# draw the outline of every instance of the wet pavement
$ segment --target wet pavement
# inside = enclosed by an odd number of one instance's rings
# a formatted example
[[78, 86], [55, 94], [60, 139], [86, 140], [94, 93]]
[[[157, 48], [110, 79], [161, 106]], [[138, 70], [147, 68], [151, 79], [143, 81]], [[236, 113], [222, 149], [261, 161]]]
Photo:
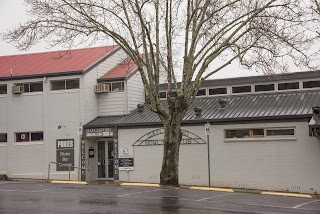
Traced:
[[320, 214], [320, 200], [288, 197], [260, 195], [256, 194], [232, 193], [193, 190], [170, 188], [123, 187], [119, 186], [93, 185], [69, 185], [41, 183], [18, 182], [0, 182], [0, 214], [39, 214], [43, 213], [48, 214], [55, 213], [80, 214], [84, 213], [101, 214], [129, 214], [133, 213], [146, 214], [155, 214], [159, 213], [170, 214], [188, 214], [195, 213], [199, 214], [212, 213], [308, 213]]

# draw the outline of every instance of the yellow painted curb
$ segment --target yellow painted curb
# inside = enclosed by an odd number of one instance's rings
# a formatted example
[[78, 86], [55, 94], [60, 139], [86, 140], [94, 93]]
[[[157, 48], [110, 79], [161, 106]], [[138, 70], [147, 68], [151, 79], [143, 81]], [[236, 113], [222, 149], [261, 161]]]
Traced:
[[75, 181], [66, 181], [58, 180], [54, 180], [50, 182], [53, 184], [76, 184], [87, 185], [88, 183], [87, 182]]
[[160, 187], [160, 185], [159, 184], [155, 184], [143, 183], [122, 183], [119, 185], [124, 186], [136, 186], [151, 187]]
[[189, 189], [194, 190], [203, 190], [212, 191], [227, 192], [233, 192], [235, 191], [231, 189], [217, 188], [201, 187], [192, 187]]
[[273, 192], [261, 192], [262, 195], [267, 195], [282, 196], [294, 197], [307, 198], [312, 198], [311, 195], [305, 194], [299, 194], [289, 193]]

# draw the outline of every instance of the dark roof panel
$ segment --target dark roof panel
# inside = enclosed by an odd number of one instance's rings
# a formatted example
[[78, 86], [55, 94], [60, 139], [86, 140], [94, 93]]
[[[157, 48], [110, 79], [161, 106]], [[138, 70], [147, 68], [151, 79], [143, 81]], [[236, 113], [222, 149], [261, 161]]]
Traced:
[[[226, 108], [221, 109], [219, 105], [219, 101], [222, 97], [210, 97], [198, 98], [192, 103], [183, 120], [186, 123], [191, 123], [199, 121], [215, 121], [256, 120], [268, 118], [277, 119], [277, 118], [312, 117], [312, 106], [320, 106], [320, 91], [301, 91], [299, 92], [286, 92], [267, 94], [252, 94], [223, 97], [227, 102]], [[99, 117], [85, 125], [88, 127], [93, 126], [129, 126], [138, 125], [159, 124], [160, 120], [157, 114], [153, 113], [150, 109], [148, 103], [144, 107], [143, 112], [140, 112], [136, 109], [127, 115], [125, 116], [111, 116]], [[194, 111], [195, 106], [202, 108], [202, 112], [201, 117], [196, 118]], [[165, 99], [162, 104], [165, 108], [167, 105]]]

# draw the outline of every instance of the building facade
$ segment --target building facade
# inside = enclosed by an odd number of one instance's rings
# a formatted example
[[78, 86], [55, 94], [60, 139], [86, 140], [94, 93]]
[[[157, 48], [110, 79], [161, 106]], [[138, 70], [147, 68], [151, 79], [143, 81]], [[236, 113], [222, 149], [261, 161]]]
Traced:
[[[0, 56], [0, 174], [6, 174], [12, 178], [47, 179], [50, 164], [50, 179], [69, 179], [69, 167], [72, 180], [146, 182], [159, 183], [163, 149], [163, 128], [157, 115], [152, 112], [145, 100], [145, 95], [140, 75], [135, 64], [127, 58], [125, 52], [115, 45], [105, 47], [73, 50], [65, 52], [53, 52], [12, 56]], [[204, 81], [195, 100], [184, 117], [182, 125], [183, 137], [180, 149], [179, 180], [181, 184], [192, 185], [229, 187], [315, 193], [320, 191], [318, 163], [320, 162], [320, 123], [318, 107], [320, 106], [320, 71], [311, 71], [270, 76], [248, 77]], [[161, 83], [159, 93], [162, 100], [162, 105], [166, 106], [166, 85]]]

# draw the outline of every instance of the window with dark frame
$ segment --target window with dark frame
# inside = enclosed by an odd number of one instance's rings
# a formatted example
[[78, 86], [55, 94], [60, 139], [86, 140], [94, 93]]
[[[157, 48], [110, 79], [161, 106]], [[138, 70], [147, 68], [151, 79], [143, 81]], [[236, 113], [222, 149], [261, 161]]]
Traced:
[[165, 99], [166, 97], [166, 92], [159, 92], [159, 98], [161, 99]]
[[206, 89], [199, 89], [196, 96], [206, 96]]
[[307, 81], [303, 82], [303, 88], [316, 88], [320, 87], [320, 81]]
[[260, 85], [255, 85], [255, 92], [271, 91], [274, 91], [275, 89], [274, 84], [262, 84]]
[[238, 130], [226, 130], [225, 133], [226, 134], [225, 137], [228, 138], [259, 138], [264, 137], [264, 129], [240, 129]]
[[124, 82], [111, 82], [110, 85], [111, 89], [110, 87], [110, 91], [124, 91]]
[[299, 82], [292, 82], [290, 83], [279, 83], [278, 86], [278, 90], [288, 90], [299, 89]]
[[51, 90], [55, 91], [56, 90], [63, 90], [78, 89], [80, 88], [80, 84], [79, 79], [69, 79], [67, 80], [57, 80], [51, 81]]
[[15, 141], [17, 142], [21, 142], [38, 141], [43, 141], [43, 132], [22, 132], [18, 133], [15, 133]]
[[209, 88], [209, 95], [216, 95], [223, 94], [227, 94], [227, 88]]
[[286, 135], [293, 136], [295, 134], [294, 131], [294, 129], [270, 129], [266, 130], [266, 135], [269, 136], [288, 136]]
[[237, 87], [232, 87], [232, 93], [246, 93], [251, 92], [251, 86], [241, 86]]
[[0, 84], [0, 94], [7, 94], [7, 85], [5, 84]]
[[273, 129], [268, 128], [266, 129], [241, 129], [229, 130], [225, 130], [225, 137], [226, 139], [237, 138], [263, 138], [273, 136], [294, 136], [295, 134], [295, 132], [293, 128], [271, 128]]
[[43, 82], [33, 82], [31, 83], [18, 83], [14, 85], [19, 86], [23, 86], [24, 92], [24, 93], [35, 92], [42, 92], [43, 90]]
[[7, 133], [0, 133], [0, 143], [4, 143], [7, 142]]

